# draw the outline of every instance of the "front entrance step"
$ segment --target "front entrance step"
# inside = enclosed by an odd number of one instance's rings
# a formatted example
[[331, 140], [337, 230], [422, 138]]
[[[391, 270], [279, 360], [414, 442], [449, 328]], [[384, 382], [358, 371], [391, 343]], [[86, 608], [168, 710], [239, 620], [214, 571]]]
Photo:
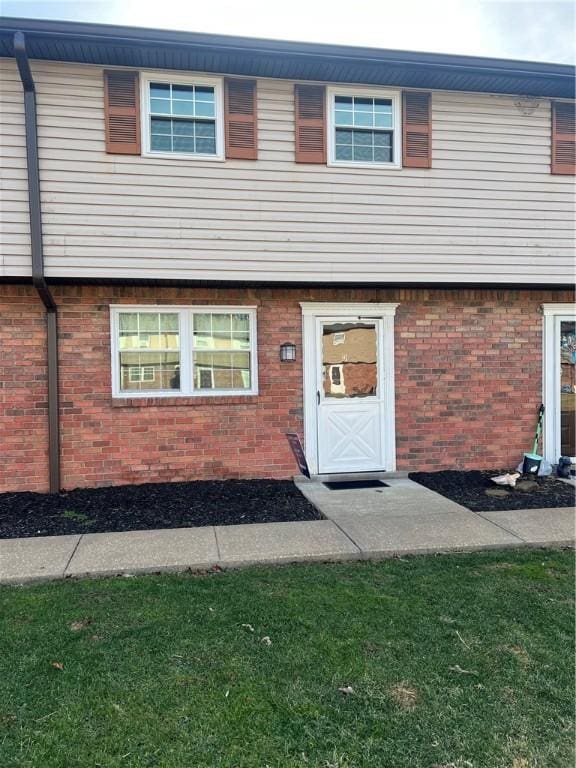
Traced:
[[296, 475], [293, 479], [297, 484], [311, 482], [317, 483], [332, 482], [345, 482], [365, 480], [381, 480], [385, 482], [390, 479], [404, 479], [408, 477], [408, 472], [386, 472], [382, 471], [380, 472], [335, 473], [329, 474], [312, 475], [310, 479], [302, 475]]

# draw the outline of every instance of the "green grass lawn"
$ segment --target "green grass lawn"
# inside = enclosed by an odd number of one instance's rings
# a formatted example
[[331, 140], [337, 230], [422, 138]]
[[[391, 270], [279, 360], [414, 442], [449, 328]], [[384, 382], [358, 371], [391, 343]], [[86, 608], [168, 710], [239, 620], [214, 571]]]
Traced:
[[525, 550], [406, 559], [375, 563], [327, 564], [255, 569], [199, 576], [169, 575], [58, 583], [0, 589], [0, 763], [3, 768], [149, 768], [567, 768], [573, 766], [573, 552]]

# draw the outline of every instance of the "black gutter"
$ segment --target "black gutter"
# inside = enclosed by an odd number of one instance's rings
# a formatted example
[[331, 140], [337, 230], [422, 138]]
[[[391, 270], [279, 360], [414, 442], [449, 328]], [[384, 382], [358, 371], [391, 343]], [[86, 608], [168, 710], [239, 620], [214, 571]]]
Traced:
[[228, 52], [239, 52], [251, 54], [270, 53], [293, 56], [331, 58], [347, 61], [360, 61], [419, 66], [424, 68], [431, 66], [458, 69], [533, 76], [537, 75], [554, 76], [574, 79], [574, 66], [570, 64], [452, 54], [385, 49], [337, 44], [304, 42], [214, 34], [141, 27], [41, 19], [28, 19], [4, 17], [0, 22], [0, 29], [9, 30], [17, 26], [31, 36], [51, 36], [95, 43], [101, 41], [118, 44], [150, 45], [167, 48], [174, 46], [216, 49]]
[[28, 60], [24, 34], [18, 30], [14, 35], [13, 46], [24, 94], [25, 129], [26, 143], [29, 210], [32, 266], [32, 282], [46, 310], [47, 332], [48, 421], [49, 443], [48, 447], [49, 471], [49, 493], [57, 493], [60, 489], [59, 413], [58, 379], [57, 320], [57, 306], [45, 279], [41, 204], [36, 99], [35, 86]]
[[134, 67], [140, 69], [168, 69], [211, 72], [251, 77], [328, 82], [342, 82], [448, 91], [478, 92], [549, 98], [573, 99], [575, 95], [575, 68], [571, 65], [512, 60], [449, 54], [425, 53], [327, 44], [305, 43], [178, 31], [48, 20], [4, 18], [0, 22], [0, 56], [11, 55], [9, 48], [14, 31], [23, 31], [27, 37], [29, 54], [32, 59], [87, 63], [102, 66]]

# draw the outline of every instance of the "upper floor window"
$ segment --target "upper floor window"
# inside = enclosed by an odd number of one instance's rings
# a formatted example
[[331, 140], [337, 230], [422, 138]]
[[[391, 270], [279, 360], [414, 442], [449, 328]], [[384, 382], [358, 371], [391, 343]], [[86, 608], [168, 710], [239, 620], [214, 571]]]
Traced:
[[192, 79], [173, 76], [168, 81], [151, 75], [142, 77], [142, 102], [145, 112], [143, 122], [145, 154], [193, 157], [201, 159], [223, 159], [222, 83], [219, 78], [196, 78]]
[[328, 113], [329, 117], [328, 132], [329, 163], [333, 164], [369, 166], [400, 167], [400, 101], [398, 93], [378, 90], [339, 88], [329, 88], [328, 93], [329, 106]]

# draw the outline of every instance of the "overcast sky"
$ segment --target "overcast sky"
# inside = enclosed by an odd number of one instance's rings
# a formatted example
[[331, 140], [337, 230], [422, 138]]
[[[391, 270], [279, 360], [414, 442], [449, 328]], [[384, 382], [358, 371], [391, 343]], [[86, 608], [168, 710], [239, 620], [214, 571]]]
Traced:
[[336, 43], [406, 50], [429, 51], [532, 60], [571, 63], [576, 60], [576, 3], [572, 0], [392, 0], [289, 0], [284, 3], [272, 0], [100, 0], [0, 0], [1, 15], [105, 23], [294, 40]]

